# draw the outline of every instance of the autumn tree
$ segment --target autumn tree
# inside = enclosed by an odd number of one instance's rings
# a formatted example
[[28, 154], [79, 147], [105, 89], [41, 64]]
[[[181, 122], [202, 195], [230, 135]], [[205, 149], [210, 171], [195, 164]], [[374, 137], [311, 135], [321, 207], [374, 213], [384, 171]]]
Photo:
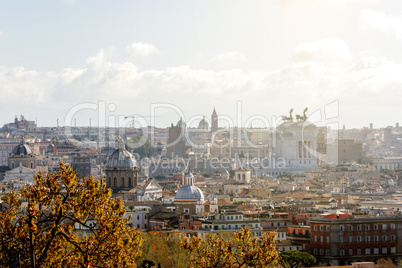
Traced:
[[180, 247], [181, 242], [184, 234], [180, 232], [173, 232], [169, 233], [158, 231], [152, 231], [147, 233], [143, 233], [143, 239], [142, 252], [143, 252], [137, 261], [137, 264], [140, 265], [146, 260], [154, 261], [155, 265], [161, 264], [159, 265], [164, 268], [175, 267], [189, 267], [191, 263], [189, 261], [189, 256], [188, 252], [184, 249]]
[[[123, 217], [125, 210], [121, 199], [111, 199], [111, 190], [106, 188], [106, 184], [102, 181], [96, 181], [91, 177], [80, 180], [69, 166], [60, 163], [58, 173], [50, 173], [45, 176], [39, 173], [34, 178], [34, 185], [22, 188], [19, 192], [13, 191], [2, 196], [3, 205], [0, 214], [0, 266], [7, 267], [135, 267], [135, 257], [139, 255], [142, 239], [139, 232], [127, 226], [128, 220]], [[80, 229], [83, 233], [77, 233]]]
[[381, 268], [395, 268], [397, 267], [392, 260], [393, 259], [387, 258], [382, 258], [377, 261], [377, 263], [378, 267]]
[[279, 258], [279, 252], [276, 248], [275, 237], [276, 233], [264, 233], [260, 239], [252, 235], [248, 227], [237, 232], [233, 233], [234, 240], [223, 240], [219, 235], [213, 234], [208, 234], [205, 240], [198, 237], [186, 238], [182, 242], [181, 246], [190, 253], [190, 262], [201, 268], [206, 268], [215, 267], [219, 268], [230, 267], [238, 268], [253, 267], [268, 267]]
[[279, 254], [280, 258], [279, 264], [284, 268], [298, 268], [309, 267], [315, 264], [316, 262], [316, 258], [310, 254], [306, 252], [302, 252], [297, 250], [290, 250], [288, 251], [284, 251]]

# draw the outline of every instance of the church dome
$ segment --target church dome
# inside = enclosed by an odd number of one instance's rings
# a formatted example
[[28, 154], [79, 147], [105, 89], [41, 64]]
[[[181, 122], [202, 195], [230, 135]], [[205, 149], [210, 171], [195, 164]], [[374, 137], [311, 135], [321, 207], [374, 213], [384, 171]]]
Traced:
[[204, 202], [204, 195], [201, 189], [200, 189], [194, 185], [185, 185], [178, 190], [175, 197], [175, 200], [185, 199], [186, 200], [195, 200], [199, 202]]
[[205, 120], [205, 116], [199, 123], [198, 128], [201, 129], [208, 129], [209, 125], [206, 119]]
[[179, 127], [186, 128], [186, 124], [182, 118], [179, 118], [181, 119], [177, 122], [176, 127]]
[[113, 151], [108, 155], [107, 160], [107, 167], [127, 168], [131, 168], [136, 167], [136, 160], [134, 156], [128, 151], [124, 148], [125, 146], [124, 142], [122, 139], [118, 140], [118, 148]]
[[22, 143], [18, 145], [12, 150], [12, 154], [15, 155], [29, 155], [33, 154], [31, 149], [27, 144], [23, 143]]

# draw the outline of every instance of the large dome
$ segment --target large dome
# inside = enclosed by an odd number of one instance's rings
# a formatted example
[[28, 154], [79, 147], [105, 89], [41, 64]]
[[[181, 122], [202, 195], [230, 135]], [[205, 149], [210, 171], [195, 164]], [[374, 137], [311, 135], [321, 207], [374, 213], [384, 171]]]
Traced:
[[108, 157], [107, 164], [108, 167], [134, 167], [136, 166], [136, 162], [135, 158], [131, 153], [126, 150], [122, 149], [116, 149], [115, 151], [111, 153]]
[[128, 151], [124, 148], [125, 145], [123, 140], [119, 138], [118, 143], [118, 148], [113, 151], [108, 155], [107, 160], [107, 167], [112, 168], [116, 167], [119, 168], [131, 168], [136, 167], [136, 160], [134, 156]]
[[15, 155], [30, 155], [32, 154], [32, 150], [31, 149], [27, 144], [23, 143], [22, 143], [18, 145], [12, 150], [12, 154]]
[[203, 118], [199, 123], [198, 128], [201, 129], [208, 129], [209, 125], [204, 116]]
[[184, 200], [182, 199], [189, 200], [195, 200], [199, 202], [204, 202], [204, 196], [202, 190], [197, 187], [194, 185], [186, 185], [182, 187], [181, 187], [176, 194], [175, 199], [176, 200]]

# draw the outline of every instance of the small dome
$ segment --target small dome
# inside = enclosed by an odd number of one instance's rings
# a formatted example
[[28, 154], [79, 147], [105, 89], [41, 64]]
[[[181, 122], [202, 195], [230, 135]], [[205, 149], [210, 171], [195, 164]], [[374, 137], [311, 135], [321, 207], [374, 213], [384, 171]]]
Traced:
[[186, 124], [182, 118], [179, 118], [181, 119], [177, 122], [176, 126], [179, 127], [186, 128]]
[[175, 200], [179, 200], [183, 199], [188, 200], [188, 199], [192, 200], [196, 200], [198, 202], [204, 202], [204, 196], [202, 190], [197, 187], [194, 185], [185, 185], [178, 190], [175, 197]]
[[31, 149], [27, 144], [23, 143], [22, 143], [18, 145], [12, 150], [12, 154], [15, 155], [28, 155], [32, 154], [32, 150]]

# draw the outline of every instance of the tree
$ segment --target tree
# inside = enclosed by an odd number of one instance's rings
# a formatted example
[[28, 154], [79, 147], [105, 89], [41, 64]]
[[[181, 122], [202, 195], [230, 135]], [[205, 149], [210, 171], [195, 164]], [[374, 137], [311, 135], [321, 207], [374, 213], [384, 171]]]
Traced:
[[246, 267], [268, 267], [279, 258], [279, 253], [276, 249], [275, 238], [276, 233], [264, 233], [259, 240], [251, 234], [249, 227], [234, 233], [233, 234], [234, 241], [224, 240], [218, 235], [211, 234], [207, 235], [206, 240], [204, 240], [198, 237], [193, 237], [190, 239], [186, 237], [183, 241], [181, 246], [191, 254], [189, 261], [201, 268], [220, 267], [220, 268], [229, 267], [239, 268]]
[[395, 268], [397, 267], [392, 260], [393, 259], [387, 258], [382, 258], [377, 261], [377, 265], [381, 268]]
[[187, 251], [180, 247], [181, 241], [184, 234], [180, 232], [171, 232], [168, 234], [165, 232], [160, 232], [152, 231], [147, 233], [143, 233], [143, 240], [144, 240], [142, 248], [143, 252], [136, 262], [140, 265], [144, 260], [150, 260], [156, 264], [160, 264], [161, 267], [190, 267], [189, 256]]
[[282, 267], [287, 268], [296, 268], [309, 267], [315, 264], [316, 262], [316, 258], [310, 254], [306, 252], [301, 252], [297, 250], [292, 250], [288, 251], [284, 251], [279, 254], [280, 259], [279, 263]]
[[[13, 191], [3, 196], [3, 210], [0, 214], [0, 267], [121, 267], [135, 267], [135, 257], [140, 254], [142, 239], [139, 232], [127, 226], [128, 220], [123, 217], [125, 210], [121, 200], [110, 198], [111, 192], [103, 181], [95, 181], [92, 177], [83, 178], [81, 183], [70, 166], [60, 163], [58, 172], [44, 176], [40, 173], [34, 176], [35, 183], [31, 186], [26, 186], [18, 192]], [[79, 234], [78, 229], [85, 232]]]

